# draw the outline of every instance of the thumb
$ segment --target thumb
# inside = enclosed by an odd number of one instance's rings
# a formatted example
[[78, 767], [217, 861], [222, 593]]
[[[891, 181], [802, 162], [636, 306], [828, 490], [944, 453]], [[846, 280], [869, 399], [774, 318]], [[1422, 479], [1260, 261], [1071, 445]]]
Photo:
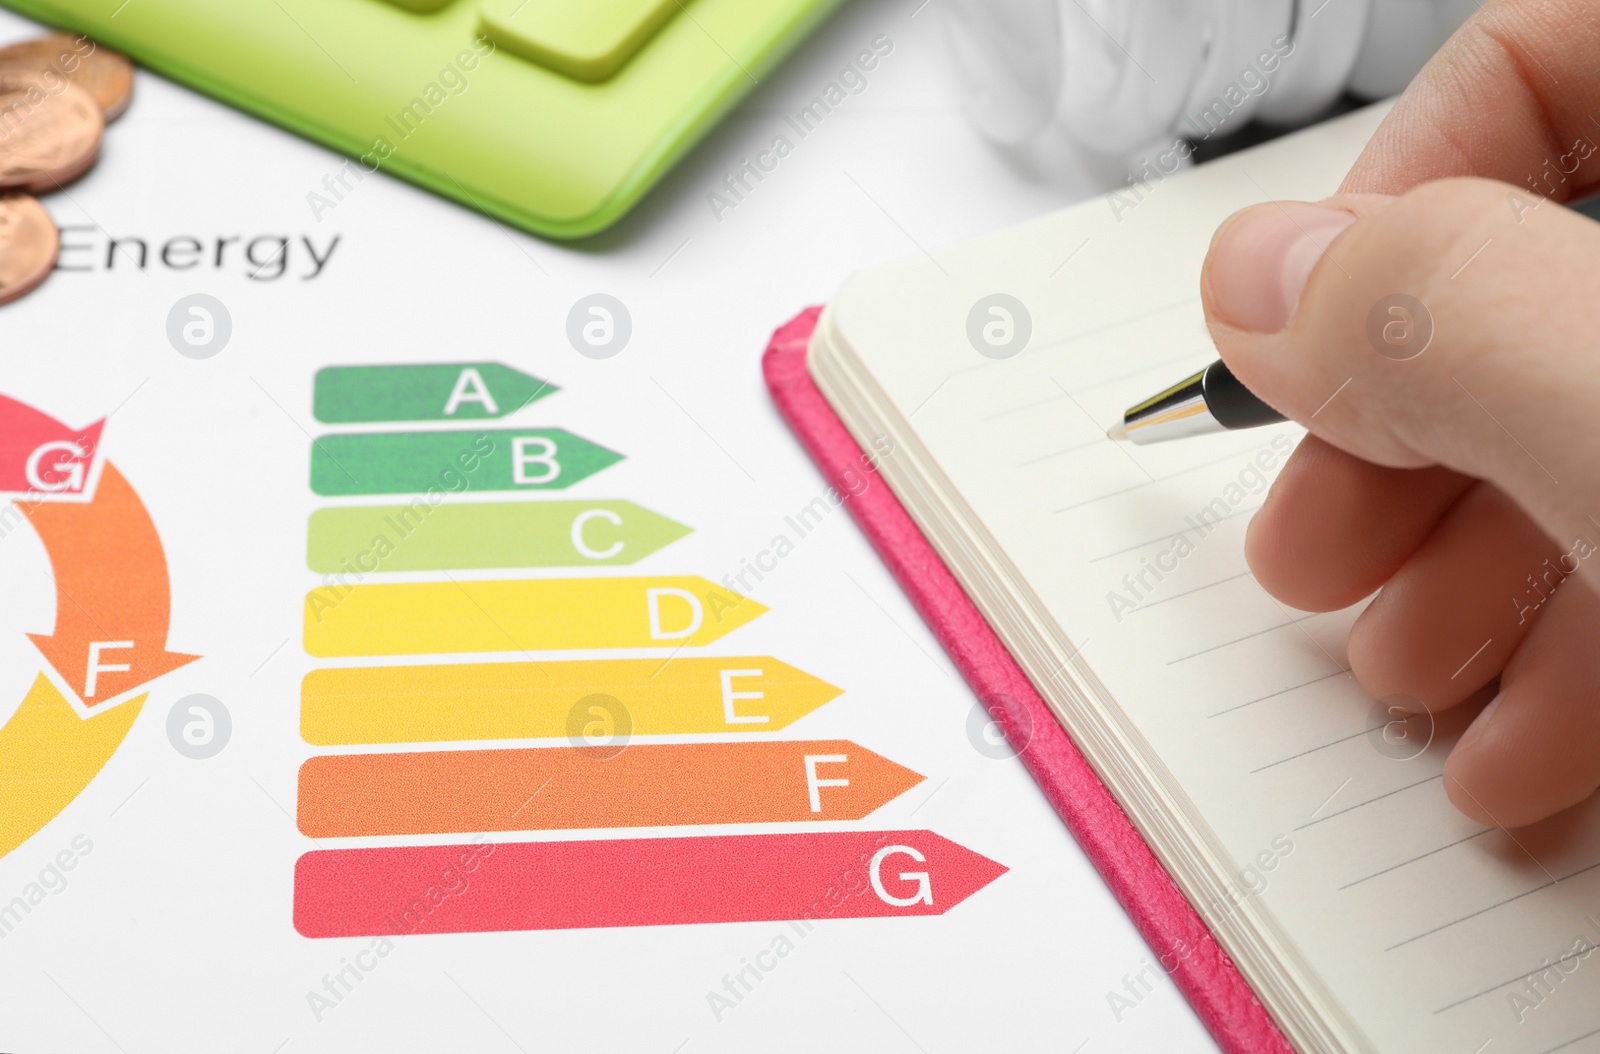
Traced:
[[[1322, 439], [1362, 459], [1390, 467], [1439, 465], [1491, 482], [1511, 496], [1553, 540], [1563, 542], [1600, 533], [1600, 223], [1499, 182], [1453, 178], [1423, 185], [1402, 196], [1345, 196], [1320, 203], [1275, 202], [1248, 208], [1227, 221], [1213, 239], [1201, 282], [1208, 325], [1225, 361], [1249, 389]], [[1600, 568], [1584, 565], [1591, 583], [1600, 587]]]

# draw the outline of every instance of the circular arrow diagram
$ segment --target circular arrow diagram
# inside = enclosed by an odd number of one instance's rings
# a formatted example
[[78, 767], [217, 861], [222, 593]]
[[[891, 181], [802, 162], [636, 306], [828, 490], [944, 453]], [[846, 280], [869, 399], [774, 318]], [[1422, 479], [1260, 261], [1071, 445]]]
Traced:
[[[104, 766], [125, 737], [148, 695], [140, 690], [150, 681], [199, 657], [165, 650], [171, 606], [165, 555], [153, 522], [131, 486], [97, 451], [103, 420], [77, 431], [27, 405], [0, 394], [0, 492], [6, 492], [38, 534], [48, 553], [57, 596], [55, 628], [50, 635], [28, 634], [47, 662], [15, 714], [0, 730], [0, 858], [24, 842], [64, 809]], [[87, 709], [85, 717], [69, 701], [69, 694]]]

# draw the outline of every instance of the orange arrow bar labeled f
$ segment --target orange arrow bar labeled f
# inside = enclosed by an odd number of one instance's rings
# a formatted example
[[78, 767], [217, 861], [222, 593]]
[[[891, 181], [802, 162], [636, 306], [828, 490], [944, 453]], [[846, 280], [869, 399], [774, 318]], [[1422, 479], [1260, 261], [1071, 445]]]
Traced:
[[336, 755], [311, 758], [300, 769], [298, 804], [300, 830], [312, 838], [860, 819], [922, 781], [923, 776], [845, 740], [629, 745], [618, 754], [602, 748], [548, 748]]

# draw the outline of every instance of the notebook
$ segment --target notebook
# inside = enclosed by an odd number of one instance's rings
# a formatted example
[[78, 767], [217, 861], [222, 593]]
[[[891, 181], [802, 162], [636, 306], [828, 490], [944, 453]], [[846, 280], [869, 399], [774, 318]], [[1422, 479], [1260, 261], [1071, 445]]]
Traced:
[[[817, 320], [807, 356], [811, 376], [857, 443], [893, 444], [878, 471], [1043, 699], [1291, 1043], [1301, 1051], [1600, 1052], [1600, 804], [1593, 800], [1530, 829], [1488, 829], [1455, 811], [1442, 789], [1443, 760], [1481, 700], [1397, 736], [1383, 702], [1368, 697], [1349, 673], [1344, 641], [1360, 606], [1321, 615], [1286, 608], [1254, 582], [1243, 559], [1243, 530], [1302, 431], [1290, 425], [1139, 448], [1104, 437], [1125, 407], [1215, 357], [1198, 302], [1198, 272], [1213, 229], [1233, 210], [1268, 199], [1315, 199], [1332, 192], [1383, 116], [1381, 105], [1180, 174], [1161, 176], [971, 243], [930, 251], [851, 277]], [[1202, 1012], [1226, 1046], [1266, 1046], [1240, 1036]]]

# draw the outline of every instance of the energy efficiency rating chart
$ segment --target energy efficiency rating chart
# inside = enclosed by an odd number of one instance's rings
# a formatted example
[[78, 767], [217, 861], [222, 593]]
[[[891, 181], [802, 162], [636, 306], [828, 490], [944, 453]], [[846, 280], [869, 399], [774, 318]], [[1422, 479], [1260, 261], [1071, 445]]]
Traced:
[[[1006, 868], [928, 831], [842, 831], [529, 841], [484, 840], [494, 834], [860, 821], [924, 781], [924, 776], [851, 740], [770, 738], [840, 695], [840, 689], [771, 656], [716, 657], [690, 651], [720, 641], [766, 613], [766, 606], [693, 574], [613, 574], [609, 569], [656, 559], [691, 528], [628, 500], [541, 497], [593, 477], [623, 455], [559, 428], [510, 428], [505, 418], [555, 391], [547, 382], [496, 362], [324, 368], [314, 379], [314, 414], [325, 425], [384, 425], [496, 418], [495, 428], [333, 432], [312, 441], [310, 489], [322, 497], [386, 499], [319, 507], [308, 519], [307, 567], [322, 579], [303, 599], [303, 647], [310, 657], [341, 662], [310, 671], [301, 684], [300, 728], [308, 745], [336, 751], [309, 757], [298, 772], [297, 824], [307, 837], [411, 839], [473, 834], [472, 843], [321, 849], [303, 855], [295, 868], [295, 927], [308, 938], [940, 914], [998, 877]], [[529, 571], [591, 567], [575, 576], [530, 576]], [[472, 871], [473, 898], [450, 893]], [[451, 661], [450, 656], [498, 655], [506, 661]], [[623, 650], [658, 652], [657, 657], [617, 656]]]
[[167, 651], [170, 593], [165, 554], [151, 518], [129, 482], [103, 457], [100, 441], [104, 420], [76, 430], [15, 399], [0, 396], [0, 489], [12, 502], [0, 509], [0, 535], [27, 522], [38, 535], [48, 555], [57, 598], [54, 630], [27, 634], [41, 654], [44, 668], [0, 734], [0, 857], [20, 845], [63, 811], [102, 769], [121, 744], [145, 701], [149, 682], [198, 657]]

